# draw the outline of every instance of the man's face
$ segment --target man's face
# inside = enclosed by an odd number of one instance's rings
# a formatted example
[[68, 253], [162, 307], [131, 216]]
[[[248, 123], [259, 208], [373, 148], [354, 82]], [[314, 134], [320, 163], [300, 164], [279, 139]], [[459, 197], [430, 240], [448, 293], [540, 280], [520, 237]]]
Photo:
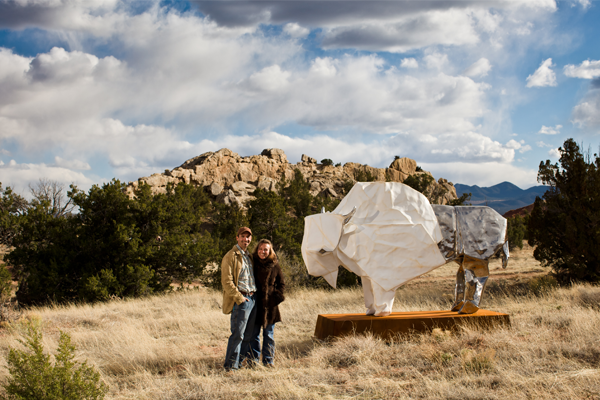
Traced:
[[245, 232], [240, 235], [236, 236], [237, 242], [240, 248], [245, 251], [250, 243], [252, 239], [251, 233]]

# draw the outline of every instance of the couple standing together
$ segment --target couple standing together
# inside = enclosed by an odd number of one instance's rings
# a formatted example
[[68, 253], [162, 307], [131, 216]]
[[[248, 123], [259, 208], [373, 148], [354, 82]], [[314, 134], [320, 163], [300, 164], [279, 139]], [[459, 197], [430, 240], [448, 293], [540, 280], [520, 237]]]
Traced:
[[[247, 251], [248, 247], [252, 240], [252, 231], [246, 227], [240, 227], [236, 235], [237, 244], [224, 256], [221, 266], [221, 277], [223, 289], [223, 314], [231, 314], [231, 335], [228, 342], [224, 367], [227, 370], [237, 370], [245, 359], [250, 364], [258, 363], [262, 354], [262, 361], [265, 366], [273, 366], [275, 345], [274, 338], [274, 324], [281, 321], [278, 305], [284, 300], [284, 291], [285, 285], [282, 273], [270, 241], [266, 239], [260, 239], [253, 255]], [[262, 349], [260, 338], [261, 328], [263, 332]]]

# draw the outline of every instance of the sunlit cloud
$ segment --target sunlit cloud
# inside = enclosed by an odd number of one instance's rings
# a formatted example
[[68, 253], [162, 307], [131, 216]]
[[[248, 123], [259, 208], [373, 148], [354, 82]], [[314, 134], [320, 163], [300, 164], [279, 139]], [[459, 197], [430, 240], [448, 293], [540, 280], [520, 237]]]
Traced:
[[533, 74], [528, 76], [526, 80], [527, 82], [527, 87], [540, 87], [555, 86], [557, 85], [555, 72], [551, 68], [555, 65], [552, 62], [552, 58], [548, 58], [548, 59], [542, 62], [540, 66]]

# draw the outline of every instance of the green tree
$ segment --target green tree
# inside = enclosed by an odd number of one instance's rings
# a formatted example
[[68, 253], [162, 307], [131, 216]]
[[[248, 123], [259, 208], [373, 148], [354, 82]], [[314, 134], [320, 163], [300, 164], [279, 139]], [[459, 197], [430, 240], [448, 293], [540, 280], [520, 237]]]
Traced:
[[13, 192], [11, 188], [7, 187], [2, 191], [2, 185], [0, 182], [0, 244], [7, 246], [11, 246], [13, 237], [17, 234], [19, 227], [19, 217], [27, 211], [29, 204], [23, 197]]
[[203, 188], [184, 184], [168, 187], [165, 194], [152, 195], [149, 185], [141, 185], [132, 200], [124, 191], [125, 185], [116, 179], [100, 187], [95, 185], [86, 194], [73, 186], [67, 195], [80, 212], [57, 215], [51, 201], [43, 198], [32, 205], [21, 221], [21, 230], [14, 240], [15, 249], [7, 256], [7, 261], [12, 265], [19, 282], [17, 298], [21, 304], [40, 304], [51, 300], [59, 302], [78, 300], [93, 301], [105, 300], [113, 296], [132, 297], [169, 290], [173, 281], [189, 281], [203, 274], [206, 264], [217, 259], [219, 251], [210, 234], [202, 228], [211, 205]]
[[[249, 222], [254, 236], [256, 240], [264, 238], [269, 239], [277, 250], [290, 243], [290, 224], [294, 223], [293, 218], [287, 214], [287, 209], [284, 198], [275, 192], [260, 189], [256, 189], [254, 193], [255, 199], [249, 202], [248, 207]], [[290, 248], [285, 250], [289, 252]]]
[[334, 165], [333, 161], [330, 159], [326, 159], [328, 158], [321, 160], [321, 164], [324, 166], [330, 166]]
[[434, 182], [434, 178], [428, 174], [416, 174], [408, 176], [403, 183], [420, 192], [420, 193], [424, 193], [427, 188]]
[[96, 400], [103, 399], [108, 388], [100, 379], [100, 374], [86, 362], [79, 364], [73, 361], [75, 349], [68, 334], [61, 332], [59, 343], [54, 363], [51, 362], [51, 356], [44, 353], [40, 328], [30, 324], [25, 335], [25, 340], [19, 340], [29, 351], [24, 351], [11, 348], [7, 359], [10, 376], [4, 387], [8, 396], [2, 396], [2, 400], [30, 400], [34, 399], [47, 400]]
[[538, 181], [551, 187], [542, 198], [536, 198], [528, 225], [529, 244], [536, 247], [533, 255], [544, 267], [551, 267], [557, 279], [562, 282], [577, 281], [599, 282], [600, 278], [600, 215], [600, 160], [597, 154], [584, 156], [573, 139], [567, 139], [559, 150], [561, 155], [558, 163], [553, 164], [548, 160], [539, 164]]
[[526, 240], [528, 238], [527, 231], [527, 227], [529, 218], [529, 214], [522, 218], [520, 215], [514, 215], [516, 216], [507, 219], [507, 237], [509, 244], [509, 249], [513, 250], [517, 248], [522, 249], [523, 247], [523, 240]]
[[469, 205], [471, 204], [467, 202], [470, 201], [472, 194], [470, 193], [463, 193], [459, 198], [452, 200], [451, 200], [449, 205], [454, 206]]

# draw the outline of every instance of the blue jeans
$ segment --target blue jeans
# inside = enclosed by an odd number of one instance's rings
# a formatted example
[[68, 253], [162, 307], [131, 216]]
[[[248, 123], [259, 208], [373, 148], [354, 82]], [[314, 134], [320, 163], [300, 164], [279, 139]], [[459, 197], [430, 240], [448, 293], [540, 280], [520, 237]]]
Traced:
[[250, 339], [255, 323], [256, 310], [255, 303], [255, 294], [245, 298], [249, 301], [234, 305], [231, 315], [231, 335], [229, 338], [226, 353], [224, 368], [228, 370], [235, 370], [239, 368], [246, 355], [250, 353]]
[[273, 365], [274, 363], [275, 344], [274, 339], [274, 332], [275, 324], [269, 324], [263, 329], [263, 335], [262, 352], [260, 345], [260, 338], [261, 324], [257, 323], [254, 327], [250, 340], [250, 348], [254, 362], [258, 362], [262, 353], [262, 361], [264, 365]]

